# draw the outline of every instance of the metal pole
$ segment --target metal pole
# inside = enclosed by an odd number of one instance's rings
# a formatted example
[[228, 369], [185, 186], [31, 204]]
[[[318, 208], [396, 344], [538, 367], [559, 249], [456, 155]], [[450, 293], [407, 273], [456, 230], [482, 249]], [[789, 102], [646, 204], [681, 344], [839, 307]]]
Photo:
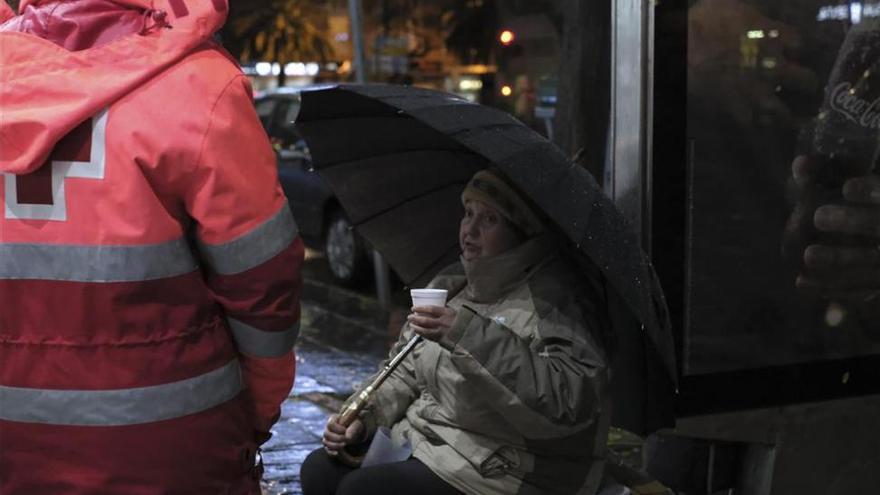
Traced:
[[[349, 0], [349, 8], [352, 40], [354, 47], [354, 59], [355, 79], [357, 83], [362, 84], [367, 81], [365, 55], [362, 23], [361, 0]], [[383, 308], [390, 308], [390, 278], [389, 267], [379, 252], [374, 250], [373, 255], [375, 284], [378, 300]]]
[[390, 292], [390, 276], [389, 267], [380, 253], [374, 250], [373, 252], [374, 262], [374, 271], [376, 286], [377, 297], [382, 307], [386, 309], [390, 308], [391, 297]]
[[355, 78], [356, 82], [361, 84], [367, 81], [366, 75], [365, 56], [362, 23], [361, 0], [348, 0], [349, 8], [351, 32], [354, 48], [354, 58], [353, 63], [355, 71]]

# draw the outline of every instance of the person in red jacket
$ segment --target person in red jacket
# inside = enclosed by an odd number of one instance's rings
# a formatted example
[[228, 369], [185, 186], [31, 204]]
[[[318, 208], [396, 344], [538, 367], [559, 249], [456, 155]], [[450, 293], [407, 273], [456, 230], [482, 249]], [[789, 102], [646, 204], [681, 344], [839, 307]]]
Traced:
[[0, 494], [260, 494], [257, 446], [266, 439], [293, 384], [303, 245], [278, 182], [274, 154], [252, 106], [250, 85], [234, 61], [210, 39], [226, 19], [227, 0], [23, 0], [16, 16], [0, 1], [0, 316]]

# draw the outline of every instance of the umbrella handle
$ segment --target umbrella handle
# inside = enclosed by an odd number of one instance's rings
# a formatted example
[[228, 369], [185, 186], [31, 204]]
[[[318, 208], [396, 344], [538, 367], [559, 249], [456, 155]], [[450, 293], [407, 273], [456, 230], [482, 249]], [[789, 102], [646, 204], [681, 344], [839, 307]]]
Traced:
[[[368, 386], [350, 397], [343, 405], [337, 417], [337, 423], [346, 428], [352, 424], [358, 417], [360, 412], [367, 404], [374, 389], [375, 381]], [[347, 448], [342, 448], [339, 452], [337, 458], [341, 462], [347, 466], [356, 468], [360, 466], [365, 456], [365, 453], [358, 455], [349, 452]]]

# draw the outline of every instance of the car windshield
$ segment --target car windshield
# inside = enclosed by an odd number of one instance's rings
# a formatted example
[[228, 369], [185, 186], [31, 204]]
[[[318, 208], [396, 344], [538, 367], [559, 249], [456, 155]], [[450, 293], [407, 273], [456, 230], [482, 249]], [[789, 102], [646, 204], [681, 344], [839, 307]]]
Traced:
[[270, 98], [265, 98], [256, 102], [255, 108], [259, 118], [265, 129], [268, 126], [277, 103], [276, 99]]

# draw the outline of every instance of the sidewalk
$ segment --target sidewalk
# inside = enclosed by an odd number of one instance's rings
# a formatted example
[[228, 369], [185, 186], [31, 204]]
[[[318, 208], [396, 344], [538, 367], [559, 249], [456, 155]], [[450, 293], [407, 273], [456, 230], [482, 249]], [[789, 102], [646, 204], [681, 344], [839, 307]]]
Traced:
[[343, 400], [351, 394], [354, 386], [376, 371], [380, 361], [386, 357], [388, 348], [396, 339], [406, 313], [405, 308], [397, 308], [390, 312], [382, 309], [374, 299], [315, 280], [306, 280], [302, 297], [302, 324], [297, 349], [297, 376], [292, 394], [283, 405], [281, 419], [273, 428], [273, 438], [263, 446], [264, 473], [264, 491], [265, 495], [300, 494], [299, 470], [304, 459], [312, 451], [320, 446], [320, 439], [328, 415], [337, 411]]

